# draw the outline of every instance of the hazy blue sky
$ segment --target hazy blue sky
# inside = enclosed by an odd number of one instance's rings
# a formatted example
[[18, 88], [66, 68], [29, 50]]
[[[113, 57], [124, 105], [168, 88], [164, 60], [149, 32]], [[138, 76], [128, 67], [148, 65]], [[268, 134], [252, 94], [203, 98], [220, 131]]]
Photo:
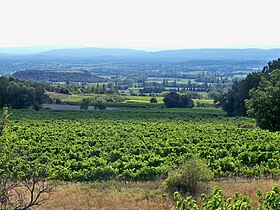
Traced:
[[271, 48], [280, 47], [279, 12], [280, 0], [0, 0], [0, 47], [39, 46], [82, 46], [105, 47], [120, 47], [142, 49], [163, 49], [186, 48], [241, 48], [252, 47]]

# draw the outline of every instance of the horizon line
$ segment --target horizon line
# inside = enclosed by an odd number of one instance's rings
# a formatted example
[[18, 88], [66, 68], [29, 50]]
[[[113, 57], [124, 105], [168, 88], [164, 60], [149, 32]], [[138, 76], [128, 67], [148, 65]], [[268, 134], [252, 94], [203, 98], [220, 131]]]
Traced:
[[[138, 50], [138, 51], [155, 52], [165, 51], [176, 50], [178, 51], [183, 50], [246, 50], [250, 49], [265, 50], [271, 50], [280, 49], [280, 46], [276, 46], [274, 47], [270, 46], [264, 47], [254, 47], [251, 46], [243, 47], [242, 46], [236, 47], [189, 47], [183, 48], [185, 47], [179, 48], [171, 48], [173, 47], [167, 48], [141, 48], [137, 47], [107, 46], [102, 47], [98, 46], [89, 46], [91, 45], [85, 46], [73, 46], [67, 45], [63, 46], [57, 45], [29, 45], [27, 46], [21, 46], [1, 47], [0, 45], [0, 50], [13, 50], [21, 50], [23, 54], [25, 50], [28, 51], [33, 51], [31, 50], [42, 52], [46, 52], [51, 50], [70, 49], [83, 49], [87, 48], [102, 49], [109, 49], [107, 50], [113, 49], [111, 50], [117, 49]], [[6, 53], [13, 54], [12, 52], [8, 52]], [[0, 54], [4, 53], [6, 52], [0, 52]]]

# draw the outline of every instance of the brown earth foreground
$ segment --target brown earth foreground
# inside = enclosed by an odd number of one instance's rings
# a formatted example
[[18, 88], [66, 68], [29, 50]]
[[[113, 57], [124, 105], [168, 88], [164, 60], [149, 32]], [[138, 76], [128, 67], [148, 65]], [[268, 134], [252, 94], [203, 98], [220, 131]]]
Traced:
[[[165, 192], [162, 181], [145, 182], [131, 183], [123, 182], [109, 181], [107, 182], [81, 183], [60, 183], [47, 202], [41, 206], [35, 207], [32, 209], [49, 210], [60, 210], [64, 209], [73, 210], [98, 210], [139, 210], [137, 209], [146, 210], [170, 210], [173, 205], [172, 195]], [[217, 185], [222, 188], [222, 189], [227, 196], [231, 196], [237, 191], [242, 194], [251, 197], [253, 201], [253, 209], [257, 209], [256, 189], [261, 189], [262, 193], [269, 191], [276, 184], [280, 185], [280, 181], [266, 180], [226, 180], [228, 181], [211, 182], [208, 188], [208, 192], [212, 190], [213, 186]], [[204, 187], [199, 194], [205, 192], [206, 188]]]

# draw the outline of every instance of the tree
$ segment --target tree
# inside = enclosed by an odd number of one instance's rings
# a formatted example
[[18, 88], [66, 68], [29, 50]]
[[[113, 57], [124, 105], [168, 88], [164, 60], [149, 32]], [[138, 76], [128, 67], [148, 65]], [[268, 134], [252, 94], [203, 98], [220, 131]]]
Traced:
[[251, 116], [255, 118], [257, 124], [260, 128], [267, 129], [274, 131], [276, 130], [280, 131], [280, 70], [278, 69], [272, 71], [270, 78], [262, 77], [260, 84], [257, 88], [252, 89], [250, 92], [250, 96], [251, 98], [246, 101], [246, 105], [248, 109], [247, 113]]
[[167, 108], [190, 108], [194, 107], [194, 103], [192, 99], [186, 95], [179, 95], [179, 94], [174, 92], [170, 92], [165, 96], [163, 100]]
[[9, 100], [9, 92], [8, 88], [10, 84], [8, 79], [5, 77], [0, 77], [0, 103], [1, 107], [3, 107], [8, 104]]
[[258, 86], [262, 75], [264, 74], [262, 73], [251, 73], [243, 80], [242, 81], [233, 83], [231, 90], [230, 90], [225, 94], [221, 96], [218, 100], [223, 109], [223, 110], [227, 112], [228, 116], [245, 116], [247, 115], [246, 111], [247, 111], [245, 104], [245, 100], [250, 98], [249, 93], [250, 90]]
[[262, 72], [267, 74], [272, 72], [273, 70], [280, 69], [280, 58], [276, 59], [278, 60], [274, 60], [269, 62], [268, 63], [265, 67], [264, 65]]
[[45, 93], [45, 90], [44, 85], [37, 83], [26, 82], [18, 80], [19, 79], [4, 77], [0, 77], [0, 104], [1, 108], [5, 106], [6, 105], [13, 107], [11, 108], [19, 109], [33, 107], [37, 109], [39, 109], [41, 105], [45, 100], [49, 98]]
[[87, 110], [89, 107], [91, 103], [91, 100], [89, 98], [85, 98], [83, 99], [82, 100], [82, 101], [80, 105], [80, 109], [85, 110]]
[[171, 92], [169, 93], [165, 96], [163, 100], [165, 104], [166, 107], [169, 108], [178, 108], [179, 106], [180, 95], [179, 94], [174, 92]]
[[226, 111], [229, 116], [246, 116], [248, 112], [247, 113], [247, 108], [245, 104], [245, 101], [250, 99], [251, 95], [249, 93], [251, 89], [257, 88], [260, 84], [261, 78], [265, 78], [269, 80], [271, 78], [271, 74], [274, 70], [279, 69], [280, 69], [280, 57], [279, 59], [271, 61], [265, 66], [261, 72], [255, 72], [250, 74], [243, 80], [239, 82], [235, 82], [232, 86], [231, 90], [230, 90], [225, 94], [221, 96], [218, 100], [224, 111]]
[[194, 106], [194, 102], [191, 98], [186, 95], [181, 95], [179, 101], [179, 107], [182, 108], [193, 108]]
[[153, 96], [150, 100], [150, 103], [158, 103], [157, 99], [154, 97]]

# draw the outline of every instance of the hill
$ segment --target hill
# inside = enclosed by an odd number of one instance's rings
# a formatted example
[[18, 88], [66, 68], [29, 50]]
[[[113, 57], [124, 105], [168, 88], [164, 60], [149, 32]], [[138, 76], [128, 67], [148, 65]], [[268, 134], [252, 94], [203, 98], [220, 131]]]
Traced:
[[121, 59], [137, 60], [162, 61], [170, 61], [172, 62], [194, 60], [271, 60], [276, 58], [280, 56], [280, 49], [271, 49], [267, 50], [263, 49], [193, 49], [171, 50], [167, 50], [152, 52], [145, 51], [141, 50], [121, 49], [114, 49], [92, 48], [77, 48], [75, 49], [58, 49], [36, 54], [36, 55], [44, 57], [68, 58], [71, 57], [82, 59], [96, 58], [107, 58], [108, 60]]
[[19, 71], [12, 74], [12, 77], [18, 78], [24, 80], [38, 81], [51, 82], [105, 82], [106, 80], [102, 78], [93, 75], [87, 71], [81, 70], [76, 71], [72, 70], [62, 71], [47, 70], [43, 71], [31, 70], [28, 70], [24, 71]]
[[[158, 61], [171, 62], [178, 62], [194, 60], [242, 60], [240, 61], [249, 60], [257, 60], [268, 61], [280, 57], [280, 49], [256, 49], [252, 48], [248, 49], [191, 49], [169, 50], [156, 51], [152, 52], [141, 50], [114, 48], [97, 48], [89, 47], [87, 48], [73, 48], [53, 49], [44, 51], [40, 48], [36, 49], [27, 49], [24, 54], [22, 49], [8, 49], [0, 48], [0, 58], [4, 59], [35, 60], [64, 60], [71, 59], [84, 60], [107, 61], [153, 61], [160, 62]], [[14, 55], [17, 51], [18, 55]], [[13, 56], [11, 52], [14, 52]]]

